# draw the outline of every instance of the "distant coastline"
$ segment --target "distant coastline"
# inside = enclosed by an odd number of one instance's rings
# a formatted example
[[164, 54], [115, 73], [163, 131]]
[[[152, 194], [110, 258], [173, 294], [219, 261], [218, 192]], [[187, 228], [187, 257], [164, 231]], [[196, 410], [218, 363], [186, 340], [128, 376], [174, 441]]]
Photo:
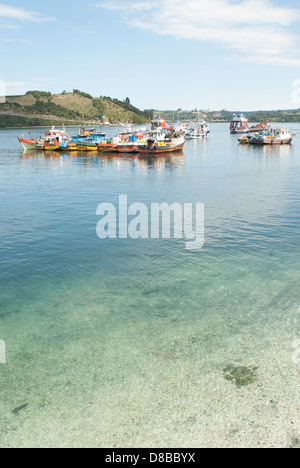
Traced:
[[[153, 118], [163, 118], [169, 121], [196, 121], [200, 119], [212, 123], [230, 122], [234, 113], [240, 112], [224, 110], [219, 111], [203, 110], [185, 110], [181, 109], [173, 110], [141, 110], [132, 105], [129, 97], [122, 101], [108, 97], [102, 96], [95, 98], [89, 94], [75, 89], [72, 93], [53, 94], [49, 92], [29, 91], [23, 96], [8, 96], [5, 103], [0, 104], [0, 128], [34, 128], [65, 125], [69, 127], [83, 125], [95, 125], [99, 122], [109, 122], [113, 125], [117, 125], [121, 122], [130, 122], [135, 125], [148, 123]], [[293, 122], [300, 123], [300, 109], [293, 110], [259, 111], [244, 112], [250, 122], [268, 121], [272, 123]]]
[[[238, 114], [242, 111], [232, 111], [223, 110], [219, 111], [203, 110], [198, 110], [196, 109], [192, 111], [179, 109], [177, 111], [167, 110], [154, 111], [154, 116], [163, 118], [167, 120], [190, 121], [195, 121], [199, 119], [204, 120], [210, 123], [215, 123], [230, 122], [232, 118], [233, 114]], [[250, 122], [262, 122], [266, 121], [274, 123], [291, 122], [300, 123], [300, 109], [296, 109], [294, 110], [259, 111], [242, 112], [244, 113]]]

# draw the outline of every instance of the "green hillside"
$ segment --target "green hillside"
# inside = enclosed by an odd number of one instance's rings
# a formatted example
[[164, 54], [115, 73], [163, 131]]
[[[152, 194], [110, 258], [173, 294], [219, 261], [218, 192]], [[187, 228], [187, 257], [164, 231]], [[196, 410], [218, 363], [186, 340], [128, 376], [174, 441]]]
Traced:
[[24, 96], [8, 96], [5, 104], [0, 104], [0, 127], [44, 126], [65, 124], [66, 125], [91, 124], [104, 120], [114, 124], [122, 122], [130, 122], [134, 124], [143, 124], [149, 121], [153, 114], [147, 111], [142, 111], [132, 105], [129, 98], [122, 101], [108, 97], [102, 97], [95, 98], [88, 94], [75, 89], [72, 93], [63, 93], [59, 95], [53, 95], [49, 92], [31, 91], [27, 92]]

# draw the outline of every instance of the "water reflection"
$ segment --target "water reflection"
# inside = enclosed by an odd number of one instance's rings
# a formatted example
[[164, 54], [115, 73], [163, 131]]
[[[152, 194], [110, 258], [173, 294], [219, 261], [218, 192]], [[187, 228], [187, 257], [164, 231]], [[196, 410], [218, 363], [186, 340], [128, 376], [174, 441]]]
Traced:
[[74, 152], [66, 152], [68, 153], [58, 152], [24, 151], [21, 157], [21, 160], [26, 161], [35, 160], [49, 162], [53, 167], [68, 165], [74, 161], [74, 165], [81, 165], [85, 167], [93, 167], [99, 164], [101, 168], [110, 167], [114, 167], [118, 172], [129, 168], [141, 171], [153, 170], [158, 172], [163, 171], [166, 169], [173, 170], [179, 170], [184, 166], [185, 158], [183, 152], [175, 152], [171, 154], [152, 156], [154, 155], [149, 155], [110, 153], [104, 153], [100, 154], [97, 152], [82, 153]]
[[257, 156], [265, 158], [274, 157], [278, 157], [283, 160], [284, 160], [294, 153], [294, 145], [274, 145], [276, 146], [270, 145], [240, 145], [240, 154], [245, 155], [253, 154]]

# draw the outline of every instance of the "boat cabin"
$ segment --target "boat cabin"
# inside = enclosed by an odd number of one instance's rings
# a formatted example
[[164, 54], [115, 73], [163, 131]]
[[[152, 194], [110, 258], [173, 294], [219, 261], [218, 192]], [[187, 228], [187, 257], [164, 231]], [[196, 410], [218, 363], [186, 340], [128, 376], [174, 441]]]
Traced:
[[235, 115], [237, 114], [235, 114], [231, 122], [230, 129], [231, 133], [243, 133], [247, 132], [249, 128], [249, 124], [248, 119], [242, 114]]
[[153, 120], [151, 123], [151, 127], [153, 131], [162, 129], [166, 129], [167, 127], [166, 121], [164, 119], [161, 119], [157, 120]]

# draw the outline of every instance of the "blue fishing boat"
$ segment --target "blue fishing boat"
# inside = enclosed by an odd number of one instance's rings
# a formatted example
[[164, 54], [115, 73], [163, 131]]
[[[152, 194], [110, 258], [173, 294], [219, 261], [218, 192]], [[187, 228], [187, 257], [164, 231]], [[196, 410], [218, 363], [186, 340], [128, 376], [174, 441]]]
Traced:
[[101, 129], [97, 131], [96, 129], [89, 129], [81, 128], [78, 135], [72, 138], [72, 143], [76, 143], [78, 151], [86, 152], [93, 151], [98, 151], [98, 145], [104, 142], [106, 134], [101, 131]]

